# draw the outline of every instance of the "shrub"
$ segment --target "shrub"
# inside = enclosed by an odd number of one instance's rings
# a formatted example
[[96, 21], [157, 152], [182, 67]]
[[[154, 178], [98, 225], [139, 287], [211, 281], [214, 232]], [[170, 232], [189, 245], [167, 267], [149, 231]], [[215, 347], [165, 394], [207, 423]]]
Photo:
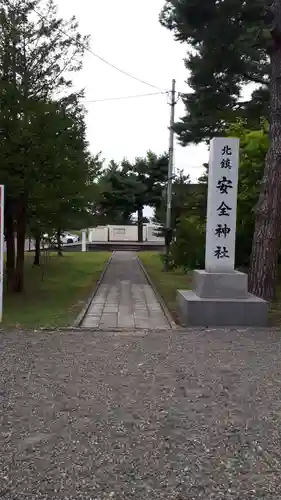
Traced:
[[171, 246], [170, 257], [171, 267], [176, 268], [181, 267], [186, 270], [196, 268], [204, 268], [205, 252], [205, 227], [204, 225], [198, 216], [192, 216], [188, 217], [182, 217], [177, 226], [175, 239]]

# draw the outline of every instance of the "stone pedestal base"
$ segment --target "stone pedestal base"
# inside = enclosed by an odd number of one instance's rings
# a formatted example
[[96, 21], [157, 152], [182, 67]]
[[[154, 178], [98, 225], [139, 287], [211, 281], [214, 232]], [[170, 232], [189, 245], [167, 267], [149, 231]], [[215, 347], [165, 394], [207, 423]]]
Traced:
[[193, 291], [182, 290], [178, 290], [177, 300], [179, 307], [180, 316], [183, 324], [187, 326], [267, 326], [269, 303], [247, 292], [247, 275], [238, 272], [228, 273], [209, 273], [205, 271], [194, 271], [194, 280]]
[[204, 270], [195, 270], [193, 273], [193, 292], [201, 298], [246, 298], [248, 294], [248, 278], [246, 274], [234, 270], [232, 273], [210, 273]]

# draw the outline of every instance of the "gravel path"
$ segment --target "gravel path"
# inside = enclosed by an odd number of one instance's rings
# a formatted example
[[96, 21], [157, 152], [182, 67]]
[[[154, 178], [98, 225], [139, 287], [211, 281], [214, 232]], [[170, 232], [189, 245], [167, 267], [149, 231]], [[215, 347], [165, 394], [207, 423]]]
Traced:
[[218, 330], [175, 332], [168, 331], [128, 334], [84, 331], [71, 332], [0, 333], [0, 431], [0, 498], [6, 500], [58, 499], [73, 500], [190, 500], [194, 499], [215, 500], [281, 500], [281, 438], [281, 336], [279, 332], [264, 330]]

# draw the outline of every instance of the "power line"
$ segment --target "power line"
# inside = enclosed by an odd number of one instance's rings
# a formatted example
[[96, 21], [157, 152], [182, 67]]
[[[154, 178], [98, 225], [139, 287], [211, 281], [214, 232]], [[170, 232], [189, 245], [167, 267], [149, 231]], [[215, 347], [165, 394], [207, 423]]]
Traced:
[[150, 96], [163, 95], [169, 93], [165, 91], [161, 92], [160, 92], [141, 94], [134, 95], [115, 97], [111, 97], [102, 99], [90, 100], [86, 101], [82, 101], [81, 100], [82, 104], [86, 104], [102, 102], [117, 100], [129, 99], [134, 98], [148, 97]]
[[[68, 34], [64, 31], [59, 28], [57, 28], [59, 32], [60, 32], [66, 36], [69, 40], [73, 40], [74, 41], [95, 57], [103, 62], [107, 65], [124, 75], [141, 83], [155, 89], [163, 91], [165, 90], [166, 92], [166, 89], [158, 87], [143, 80], [120, 68], [108, 61], [81, 42], [78, 41], [73, 37]], [[33, 8], [34, 12], [43, 20], [48, 22], [48, 18], [42, 14], [38, 12], [35, 8]]]

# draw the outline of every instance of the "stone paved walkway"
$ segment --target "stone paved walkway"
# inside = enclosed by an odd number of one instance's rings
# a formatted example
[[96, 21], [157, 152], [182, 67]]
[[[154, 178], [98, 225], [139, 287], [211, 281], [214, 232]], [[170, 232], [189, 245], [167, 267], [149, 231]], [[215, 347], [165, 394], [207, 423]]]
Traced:
[[129, 252], [121, 251], [114, 253], [112, 259], [99, 288], [91, 304], [87, 314], [82, 324], [83, 327], [108, 329], [109, 328], [158, 329], [164, 329], [171, 328], [161, 306], [153, 290], [149, 284], [143, 272], [135, 252]]

